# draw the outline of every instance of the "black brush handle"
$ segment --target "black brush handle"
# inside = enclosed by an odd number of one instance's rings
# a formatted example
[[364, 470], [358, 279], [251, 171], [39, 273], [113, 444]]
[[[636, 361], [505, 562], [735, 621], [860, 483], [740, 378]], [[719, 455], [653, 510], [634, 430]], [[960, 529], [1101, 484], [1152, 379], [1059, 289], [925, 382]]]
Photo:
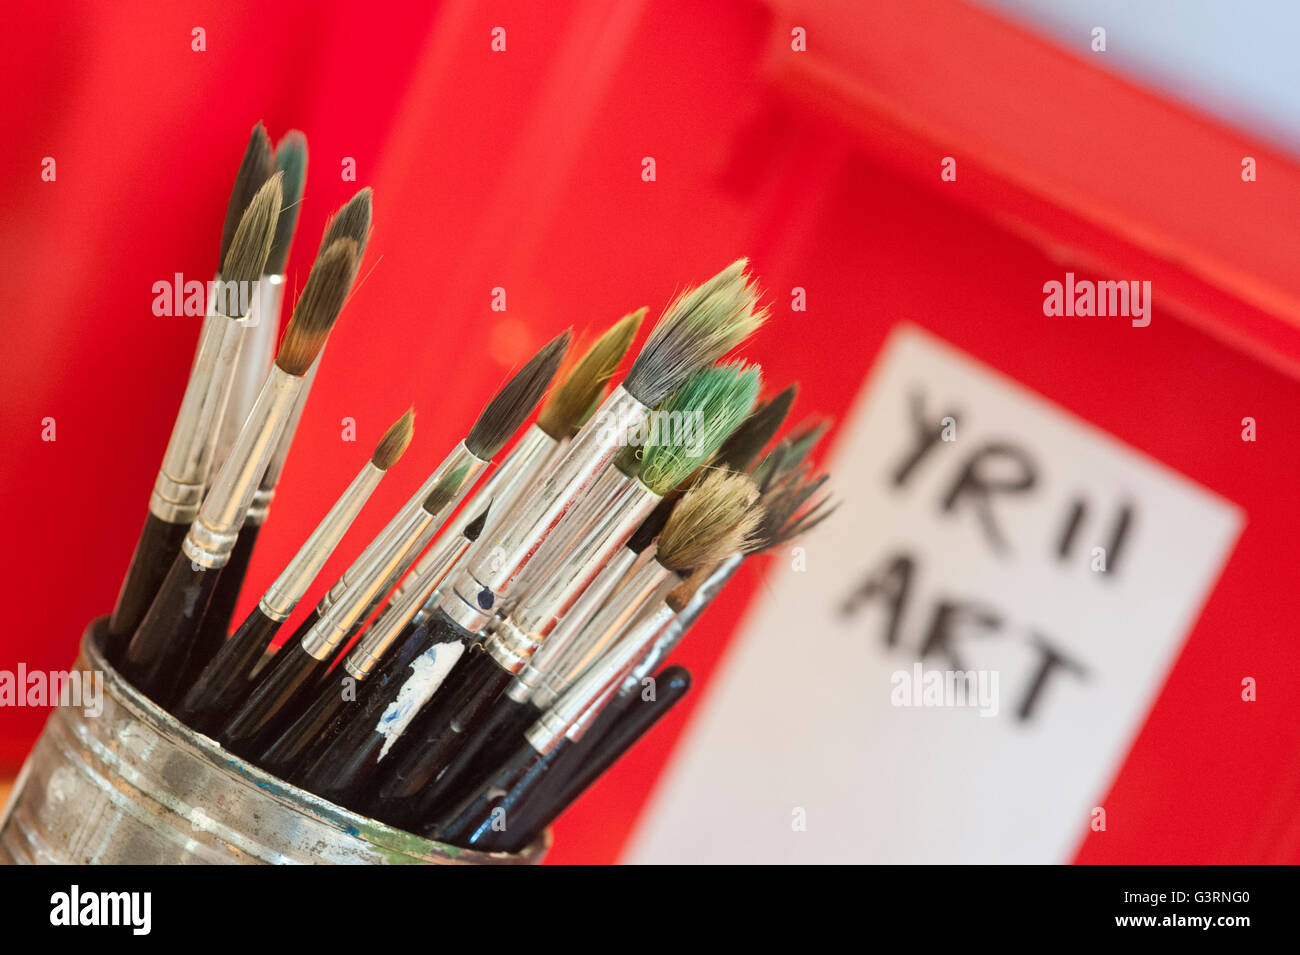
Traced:
[[255, 684], [252, 679], [252, 673], [282, 624], [266, 615], [256, 606], [230, 639], [226, 640], [188, 688], [174, 712], [178, 719], [200, 732], [212, 734], [231, 718], [238, 707], [244, 703]]
[[240, 532], [227, 564], [223, 568], [220, 581], [215, 589], [191, 653], [187, 670], [182, 679], [182, 685], [188, 687], [193, 684], [205, 666], [211, 661], [227, 640], [230, 625], [261, 525], [245, 525]]
[[520, 703], [503, 694], [478, 723], [459, 752], [403, 809], [405, 816], [424, 822], [434, 820], [477, 790], [498, 770], [516, 749], [518, 739], [541, 714], [540, 710], [530, 702]]
[[121, 660], [132, 637], [143, 620], [174, 561], [189, 528], [189, 523], [170, 523], [148, 513], [108, 624], [107, 634], [102, 648], [106, 659], [115, 664]]
[[220, 575], [220, 568], [210, 569], [196, 565], [182, 552], [177, 554], [153, 602], [129, 643], [118, 668], [131, 683], [161, 706], [169, 710], [184, 688], [180, 680], [198, 630]]
[[407, 827], [415, 825], [419, 818], [422, 793], [481, 730], [491, 710], [513, 679], [513, 674], [496, 663], [481, 645], [476, 645], [462, 659], [434, 700], [415, 719], [390, 756], [392, 763], [385, 771], [373, 800], [365, 805], [375, 817], [398, 826]]
[[311, 754], [313, 748], [336, 735], [339, 727], [356, 701], [355, 694], [370, 681], [347, 681], [349, 677], [336, 675], [324, 678], [312, 688], [314, 699], [307, 707], [261, 755], [257, 760], [259, 767], [295, 785], [302, 774], [298, 771]]
[[535, 791], [526, 807], [516, 807], [516, 822], [525, 832], [525, 846], [566, 809], [636, 743], [688, 693], [691, 685], [691, 674], [685, 667], [673, 665], [655, 674], [656, 698], [648, 702], [636, 694], [623, 698], [617, 708], [611, 702], [577, 743], [573, 744], [562, 765], [555, 765], [551, 774]]
[[247, 698], [216, 736], [229, 751], [254, 762], [298, 714], [298, 704], [327, 661], [317, 659], [302, 648], [300, 642], [283, 645], [256, 681], [254, 687]]
[[[401, 739], [401, 721], [416, 714], [430, 699], [412, 694], [403, 700], [399, 695], [409, 679], [414, 679], [414, 664], [437, 668], [443, 653], [462, 659], [469, 635], [444, 616], [435, 614], [403, 643], [397, 652], [386, 654], [378, 666], [360, 686], [357, 706], [349, 710], [334, 736], [315, 747], [303, 762], [298, 784], [323, 797], [350, 808], [361, 808], [361, 802], [367, 799], [390, 755], [391, 741]], [[431, 697], [436, 699], [441, 688], [434, 688]]]
[[481, 788], [464, 799], [448, 816], [445, 822], [421, 827], [420, 832], [426, 837], [459, 846], [490, 851], [511, 851], [528, 845], [532, 840], [519, 821], [520, 811], [525, 809], [535, 791], [548, 777], [553, 765], [563, 760], [570, 744], [562, 739], [550, 753], [540, 754], [520, 737], [513, 753]]

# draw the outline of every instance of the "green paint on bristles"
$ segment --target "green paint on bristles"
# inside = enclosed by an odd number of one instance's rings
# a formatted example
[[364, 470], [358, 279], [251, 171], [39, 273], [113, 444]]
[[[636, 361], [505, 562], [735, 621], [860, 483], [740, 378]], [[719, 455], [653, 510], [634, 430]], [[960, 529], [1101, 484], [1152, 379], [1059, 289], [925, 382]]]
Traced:
[[654, 413], [651, 420], [650, 435], [642, 455], [641, 479], [648, 489], [660, 496], [665, 495], [689, 476], [708, 459], [749, 414], [753, 407], [761, 386], [761, 369], [756, 365], [735, 361], [697, 370]]

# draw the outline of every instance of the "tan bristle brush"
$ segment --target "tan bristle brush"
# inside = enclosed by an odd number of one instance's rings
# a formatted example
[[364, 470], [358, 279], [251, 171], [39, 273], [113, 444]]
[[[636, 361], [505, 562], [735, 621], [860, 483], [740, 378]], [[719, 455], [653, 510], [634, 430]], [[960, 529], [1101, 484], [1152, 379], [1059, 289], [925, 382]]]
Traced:
[[228, 562], [251, 501], [308, 372], [327, 339], [342, 308], [356, 274], [357, 247], [351, 239], [339, 239], [317, 260], [297, 303], [272, 368], [224, 467], [217, 475], [163, 583], [124, 654], [120, 669], [134, 685], [161, 705], [169, 707], [178, 693], [189, 655], [221, 570]]

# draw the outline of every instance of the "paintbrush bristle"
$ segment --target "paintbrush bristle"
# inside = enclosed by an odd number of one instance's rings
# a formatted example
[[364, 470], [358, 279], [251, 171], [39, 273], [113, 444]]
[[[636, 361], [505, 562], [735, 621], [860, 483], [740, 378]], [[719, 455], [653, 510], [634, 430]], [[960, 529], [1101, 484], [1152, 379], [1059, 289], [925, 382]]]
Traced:
[[823, 495], [815, 501], [811, 500], [830, 478], [826, 473], [816, 478], [808, 478], [808, 468], [801, 468], [798, 473], [790, 474], [775, 487], [761, 494], [760, 501], [763, 511], [758, 527], [747, 552], [756, 553], [773, 549], [805, 534], [832, 514], [839, 504], [831, 505], [829, 495]]
[[709, 458], [751, 411], [761, 384], [760, 367], [737, 361], [701, 369], [692, 374], [652, 416], [650, 435], [642, 456], [641, 481], [654, 493], [663, 496], [688, 477]]
[[794, 428], [769, 452], [754, 466], [751, 473], [761, 489], [766, 492], [773, 485], [791, 473], [799, 470], [808, 455], [829, 427], [830, 421], [823, 419], [806, 419]]
[[397, 463], [406, 451], [413, 437], [414, 408], [412, 407], [389, 427], [374, 450], [371, 461], [376, 468], [385, 471]]
[[260, 120], [252, 130], [228, 203], [221, 239], [219, 261], [224, 266], [236, 231], [243, 215], [255, 196], [275, 170], [270, 140]]
[[427, 513], [437, 516], [455, 501], [464, 486], [470, 466], [467, 462], [458, 466], [443, 476], [428, 495], [421, 506]]
[[598, 401], [606, 385], [618, 368], [628, 348], [635, 337], [647, 311], [644, 307], [623, 317], [598, 338], [572, 368], [560, 385], [551, 391], [539, 412], [538, 425], [546, 434], [558, 441], [568, 437]]
[[570, 330], [565, 330], [545, 345], [513, 376], [484, 409], [465, 440], [466, 447], [481, 460], [490, 460], [510, 438], [535, 407], [553, 378], [567, 350], [571, 337]]
[[297, 130], [290, 130], [277, 144], [274, 156], [274, 164], [283, 177], [282, 182], [283, 202], [264, 272], [269, 275], [280, 275], [284, 273], [301, 206], [307, 167], [307, 143], [305, 135]]
[[373, 213], [372, 202], [372, 189], [368, 186], [362, 188], [343, 206], [333, 214], [327, 222], [318, 255], [323, 253], [334, 242], [341, 238], [351, 238], [356, 245], [358, 262], [362, 258], [370, 237]]
[[[260, 278], [269, 252], [281, 206], [281, 176], [276, 172], [259, 189], [240, 220], [221, 270], [222, 283], [236, 283], [229, 288], [248, 287]], [[251, 297], [238, 303], [223, 302], [222, 313], [235, 317], [242, 316], [251, 304]]]
[[472, 542], [476, 541], [481, 534], [483, 530], [491, 509], [491, 501], [488, 505], [473, 521], [466, 525], [462, 533], [465, 538]]
[[759, 403], [755, 409], [718, 450], [712, 462], [712, 466], [737, 471], [747, 471], [779, 429], [787, 416], [797, 394], [798, 385], [792, 384], [775, 396]]
[[672, 511], [659, 536], [657, 559], [663, 566], [677, 572], [687, 572], [699, 567], [710, 566], [750, 546], [763, 518], [763, 507], [759, 500], [758, 488], [748, 476], [728, 471], [715, 471], [706, 477], [684, 495]]
[[357, 263], [356, 244], [348, 237], [334, 242], [314, 263], [303, 291], [295, 306], [275, 360], [277, 365], [288, 374], [300, 377], [308, 371], [325, 343], [345, 302], [355, 276]]
[[755, 332], [767, 318], [767, 309], [755, 310], [759, 293], [745, 270], [749, 260], [741, 258], [701, 285], [682, 294], [670, 304], [656, 324], [624, 382], [624, 388], [645, 405], [653, 407], [678, 388], [693, 371], [720, 358]]

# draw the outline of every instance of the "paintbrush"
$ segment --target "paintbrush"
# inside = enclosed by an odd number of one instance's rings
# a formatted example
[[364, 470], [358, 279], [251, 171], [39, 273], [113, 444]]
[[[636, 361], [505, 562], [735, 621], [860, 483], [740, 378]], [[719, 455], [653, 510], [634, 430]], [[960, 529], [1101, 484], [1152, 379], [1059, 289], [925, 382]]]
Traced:
[[566, 330], [546, 345], [517, 373], [488, 404], [465, 439], [452, 450], [421, 488], [412, 508], [410, 501], [343, 575], [347, 587], [302, 637], [285, 645], [258, 676], [256, 685], [217, 736], [228, 749], [252, 759], [261, 755], [292, 722], [313, 681], [328, 668], [337, 650], [381, 595], [381, 591], [418, 556], [417, 544], [428, 527], [440, 524], [470, 490], [481, 472], [533, 409], [553, 377], [567, 347], [570, 335]]
[[626, 315], [608, 329], [594, 342], [566, 375], [560, 385], [550, 391], [540, 409], [537, 421], [526, 429], [500, 467], [492, 473], [393, 594], [390, 606], [405, 598], [411, 582], [428, 576], [434, 567], [444, 575], [454, 562], [449, 551], [457, 549], [456, 559], [464, 552], [460, 546], [464, 529], [487, 512], [489, 502], [495, 514], [507, 511], [522, 489], [541, 479], [582, 418], [590, 412], [621, 363], [647, 311], [643, 308]]
[[[367, 807], [380, 818], [397, 818], [414, 795], [421, 790], [457, 755], [470, 738], [481, 739], [479, 728], [502, 693], [609, 558], [618, 551], [663, 496], [709, 457], [751, 410], [761, 380], [756, 367], [736, 363], [698, 370], [657, 412], [640, 463], [631, 447], [596, 481], [583, 505], [571, 515], [574, 522], [588, 526], [583, 507], [600, 513], [556, 573], [519, 603], [510, 617], [498, 621], [492, 635], [480, 644], [469, 631], [458, 634], [462, 643], [473, 647], [448, 675], [435, 701], [421, 712], [394, 745], [383, 773], [384, 783]], [[440, 600], [435, 629], [455, 633], [454, 615], [466, 597], [449, 587]], [[547, 541], [537, 555], [544, 565], [548, 560]], [[563, 541], [567, 536], [562, 524], [553, 540]], [[626, 471], [627, 464], [640, 464], [639, 475]], [[686, 437], [682, 424], [690, 422], [693, 433]]]
[[[404, 678], [409, 668], [438, 672], [437, 660], [415, 662], [429, 649], [427, 619], [415, 620], [420, 606], [450, 566], [427, 568], [404, 598], [390, 605], [379, 619], [367, 629], [360, 642], [345, 656], [340, 668], [322, 678], [314, 699], [258, 760], [260, 767], [298, 785], [301, 768], [305, 768], [334, 740], [346, 720], [373, 724], [391, 704], [384, 691]], [[460, 553], [480, 535], [490, 511], [484, 511], [460, 531]]]
[[335, 324], [356, 272], [356, 247], [350, 239], [340, 239], [317, 262], [296, 305], [272, 369], [224, 467], [216, 478], [145, 618], [128, 645], [119, 669], [136, 687], [164, 706], [169, 706], [182, 688], [178, 684], [215, 584], [230, 555], [258, 483], [308, 370]]
[[[227, 330], [246, 313], [237, 307], [229, 315], [230, 296], [222, 295], [209, 303], [185, 391], [150, 499], [148, 513], [108, 624], [103, 650], [109, 662], [116, 662], [144, 616], [197, 512], [206, 487], [227, 394], [221, 389], [229, 384], [229, 375], [214, 374], [219, 365], [234, 363], [238, 355], [222, 354]], [[254, 208], [253, 201], [272, 174], [269, 141], [260, 123], [253, 130], [231, 195], [222, 234], [219, 275], [224, 282], [234, 282], [237, 292], [256, 282], [268, 254], [279, 205], [278, 198], [273, 207], [270, 193]]]
[[[296, 402], [287, 420], [251, 503], [235, 548], [214, 593], [190, 659], [189, 670], [184, 676], [183, 684], [189, 686], [226, 640], [230, 622], [262, 527], [265, 521], [324, 353], [323, 347], [305, 376]], [[328, 221], [318, 258], [338, 238], [350, 238], [356, 243], [358, 271], [369, 235], [371, 216], [371, 192], [367, 187], [361, 190]], [[292, 147], [297, 144], [291, 139], [277, 154], [277, 161], [283, 160], [294, 175], [300, 191], [305, 170], [305, 140], [301, 144], [301, 151]], [[275, 240], [284, 244], [280, 249], [273, 241], [272, 256], [287, 256], [292, 229], [284, 235], [285, 218], [282, 214]], [[275, 265], [283, 269], [283, 261], [268, 261], [268, 269]]]
[[691, 674], [684, 666], [675, 665], [664, 668], [653, 676], [651, 696], [646, 696], [650, 686], [641, 687], [636, 705], [616, 711], [608, 707], [598, 713], [588, 730], [576, 740], [572, 741], [528, 797], [515, 802], [509, 823], [514, 838], [522, 845], [528, 845], [633, 746], [688, 693], [691, 685]]
[[414, 410], [409, 410], [385, 432], [370, 458], [270, 587], [231, 638], [225, 641], [190, 686], [173, 715], [191, 727], [210, 734], [245, 699], [249, 688], [252, 672], [283, 622], [287, 619], [389, 469], [401, 458], [413, 437]]
[[[283, 204], [260, 285], [253, 323], [243, 332], [244, 341], [234, 373], [227, 413], [223, 416], [213, 469], [221, 467], [243, 424], [273, 360], [280, 322], [287, 261], [301, 206], [307, 168], [307, 145], [305, 135], [293, 129], [278, 142], [274, 158], [276, 168], [282, 174]], [[234, 550], [211, 600], [182, 683], [189, 686], [225, 641], [265, 512], [258, 491]], [[289, 425], [284, 432], [291, 439]]]
[[757, 488], [747, 476], [718, 470], [687, 492], [673, 511], [658, 538], [655, 557], [618, 596], [595, 614], [581, 607], [589, 594], [584, 593], [493, 705], [489, 714], [475, 727], [456, 721], [471, 738], [418, 793], [410, 794], [397, 811], [405, 824], [428, 819], [478, 785], [506, 757], [520, 734], [592, 666], [598, 666], [606, 648], [643, 607], [663, 598], [697, 567], [712, 567], [719, 559], [749, 546], [763, 516]]

